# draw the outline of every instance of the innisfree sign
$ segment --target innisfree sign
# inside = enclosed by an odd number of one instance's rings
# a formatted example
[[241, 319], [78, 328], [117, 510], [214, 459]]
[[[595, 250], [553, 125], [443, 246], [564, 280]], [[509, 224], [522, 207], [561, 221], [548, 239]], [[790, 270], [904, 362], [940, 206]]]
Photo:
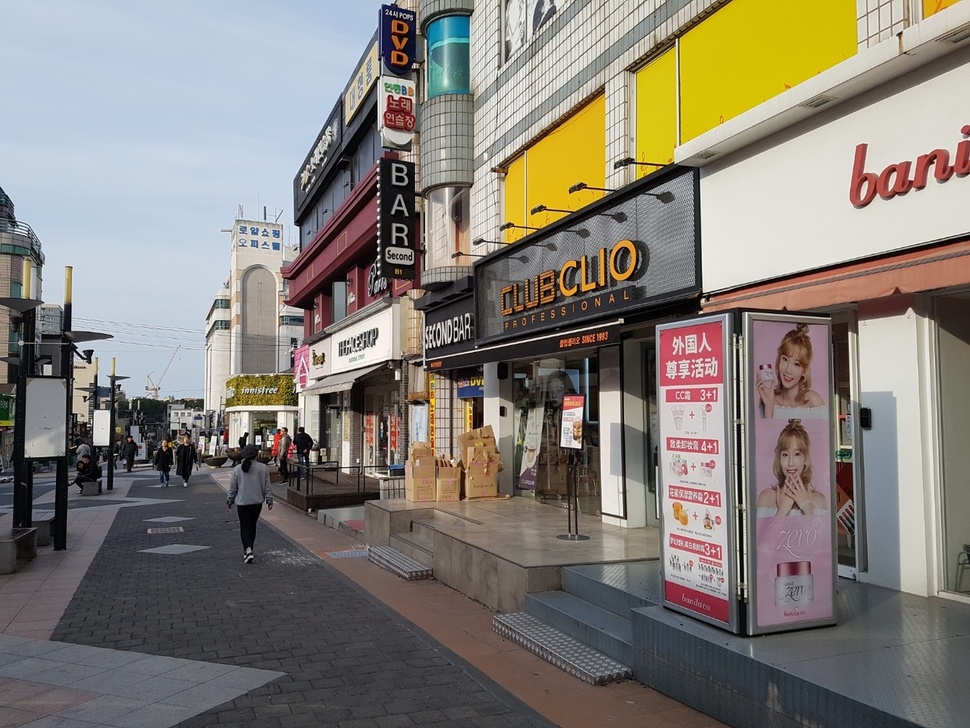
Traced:
[[297, 395], [295, 389], [295, 382], [292, 376], [280, 374], [268, 375], [240, 375], [226, 381], [226, 407], [265, 406], [297, 406]]

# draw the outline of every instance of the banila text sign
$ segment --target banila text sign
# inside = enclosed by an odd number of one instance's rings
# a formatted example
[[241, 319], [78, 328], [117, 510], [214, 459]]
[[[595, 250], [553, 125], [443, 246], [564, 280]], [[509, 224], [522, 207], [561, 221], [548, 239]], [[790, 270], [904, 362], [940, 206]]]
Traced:
[[392, 5], [383, 5], [380, 10], [379, 23], [379, 51], [383, 66], [391, 73], [400, 76], [409, 74], [415, 59], [417, 21], [415, 12]]
[[728, 314], [687, 319], [657, 327], [657, 362], [660, 445], [659, 453], [662, 563], [664, 605], [738, 634], [740, 630], [739, 608], [735, 592], [739, 565], [736, 558], [735, 483], [731, 465], [732, 441], [732, 319]]
[[417, 253], [415, 203], [415, 165], [410, 162], [382, 157], [379, 161], [378, 180], [378, 273], [386, 278], [413, 280], [416, 275]]

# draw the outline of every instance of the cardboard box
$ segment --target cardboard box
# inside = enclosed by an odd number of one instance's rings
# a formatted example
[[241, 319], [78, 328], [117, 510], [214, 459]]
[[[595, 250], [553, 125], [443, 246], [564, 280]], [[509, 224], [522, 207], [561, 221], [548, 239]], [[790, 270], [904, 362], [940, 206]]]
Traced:
[[454, 468], [440, 467], [437, 470], [436, 485], [436, 501], [455, 502], [460, 500], [461, 491], [462, 471], [460, 468]]
[[408, 501], [417, 502], [426, 502], [433, 501], [437, 498], [436, 485], [436, 469], [432, 461], [432, 465], [409, 463], [405, 464], [405, 497]]
[[497, 471], [494, 467], [486, 469], [483, 465], [473, 465], [466, 468], [464, 475], [464, 493], [466, 498], [496, 497], [498, 493], [497, 482]]

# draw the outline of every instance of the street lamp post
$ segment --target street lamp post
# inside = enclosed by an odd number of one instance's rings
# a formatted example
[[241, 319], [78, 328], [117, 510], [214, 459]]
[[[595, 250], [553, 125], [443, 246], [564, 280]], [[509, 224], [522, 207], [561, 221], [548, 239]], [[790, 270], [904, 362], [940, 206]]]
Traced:
[[0, 298], [0, 304], [20, 313], [20, 335], [19, 360], [14, 360], [17, 366], [13, 459], [14, 479], [13, 528], [29, 528], [32, 524], [32, 472], [26, 461], [26, 387], [28, 374], [33, 372], [35, 361], [36, 309], [43, 301], [31, 299], [32, 264], [29, 258], [25, 258], [23, 264], [22, 298]]
[[107, 490], [113, 490], [113, 477], [115, 464], [114, 457], [115, 427], [116, 429], [116, 382], [129, 378], [125, 376], [116, 375], [116, 359], [112, 356], [110, 382], [110, 404], [109, 427], [111, 442], [109, 449], [109, 465], [107, 475]]

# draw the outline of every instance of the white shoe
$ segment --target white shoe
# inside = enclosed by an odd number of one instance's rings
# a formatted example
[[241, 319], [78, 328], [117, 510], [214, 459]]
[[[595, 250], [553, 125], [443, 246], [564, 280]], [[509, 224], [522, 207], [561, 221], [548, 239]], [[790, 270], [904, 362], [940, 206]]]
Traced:
[[245, 552], [244, 557], [244, 563], [248, 564], [253, 563], [254, 555], [252, 549], [248, 548]]

